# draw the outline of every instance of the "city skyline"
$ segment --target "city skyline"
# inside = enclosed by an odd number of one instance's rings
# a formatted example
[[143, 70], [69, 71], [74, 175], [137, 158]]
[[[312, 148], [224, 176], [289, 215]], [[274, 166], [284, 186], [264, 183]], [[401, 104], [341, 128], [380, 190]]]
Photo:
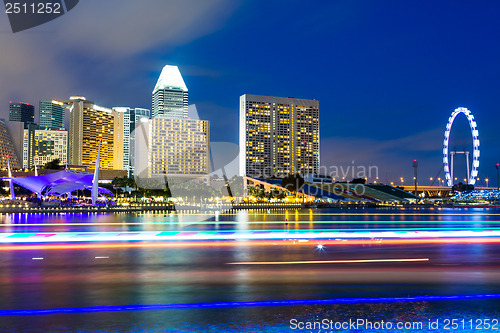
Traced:
[[[252, 19], [259, 6], [246, 2], [229, 3], [219, 0], [217, 8], [225, 8], [202, 18], [204, 30], [193, 28], [209, 5], [191, 12], [182, 12], [184, 6], [171, 3], [157, 6], [173, 6], [184, 14], [187, 22], [174, 34], [141, 42], [144, 31], [140, 29], [126, 40], [120, 39], [128, 47], [117, 48], [116, 40], [109, 46], [101, 44], [97, 55], [79, 55], [86, 61], [74, 68], [77, 72], [91, 69], [89, 77], [76, 81], [60, 70], [75, 64], [75, 59], [68, 58], [55, 65], [41, 55], [37, 60], [47, 62], [66, 86], [57, 83], [44, 87], [36, 77], [24, 83], [28, 93], [13, 78], [0, 97], [0, 101], [26, 101], [35, 104], [39, 99], [63, 98], [76, 93], [91, 97], [102, 105], [126, 105], [149, 108], [151, 88], [157, 79], [158, 71], [166, 64], [178, 65], [192, 92], [190, 102], [197, 104], [202, 118], [211, 121], [213, 141], [226, 141], [238, 143], [238, 97], [243, 94], [257, 94], [322, 100], [321, 147], [323, 165], [350, 165], [352, 161], [361, 165], [379, 165], [381, 181], [412, 178], [411, 160], [419, 159], [419, 175], [424, 180], [435, 176], [441, 167], [442, 140], [448, 115], [457, 107], [466, 107], [475, 114], [481, 138], [482, 154], [478, 178], [495, 178], [494, 166], [500, 154], [495, 144], [497, 137], [494, 125], [497, 121], [495, 85], [491, 83], [499, 68], [494, 64], [500, 52], [492, 42], [498, 29], [490, 10], [463, 2], [453, 2], [452, 6], [437, 4], [433, 13], [426, 12], [415, 3], [395, 4], [390, 8], [372, 3], [354, 4], [321, 2], [312, 6], [291, 2], [286, 8], [270, 2], [269, 12], [281, 10], [293, 17], [302, 14], [296, 23], [290, 25], [288, 35], [279, 34], [273, 27], [283, 23], [283, 19], [256, 24]], [[80, 5], [77, 10], [43, 27], [54, 30], [51, 35], [41, 37], [42, 42], [50, 37], [68, 44], [42, 46], [28, 34], [21, 36], [11, 47], [18, 52], [21, 47], [28, 48], [31, 42], [42, 50], [50, 46], [61, 52], [71, 44], [58, 29], [67, 20], [82, 21], [92, 5]], [[258, 54], [271, 46], [296, 45], [298, 57], [281, 56], [276, 59]], [[28, 57], [13, 62], [14, 71], [24, 73], [18, 66], [34, 60]], [[119, 51], [125, 50], [112, 64], [106, 51], [114, 47], [113, 57]], [[310, 30], [320, 29], [306, 24], [318, 18], [322, 30], [313, 35]], [[322, 13], [342, 13], [331, 23]], [[99, 26], [103, 42], [111, 31]], [[234, 57], [230, 49], [250, 51]], [[467, 27], [453, 23], [458, 19], [469, 22]], [[198, 52], [209, 44], [214, 45], [206, 53]], [[428, 49], [435, 50], [431, 58], [427, 53]], [[83, 41], [92, 37], [78, 35]], [[269, 31], [268, 37], [263, 37], [263, 30]], [[37, 68], [37, 73], [43, 74], [45, 69]], [[459, 123], [454, 131], [461, 133]], [[462, 136], [469, 137], [470, 133], [463, 131]], [[129, 7], [120, 14], [134, 9]], [[234, 39], [238, 34], [245, 38]], [[297, 44], [289, 44], [295, 38]]]
[[8, 332], [157, 332], [414, 331], [469, 331], [497, 329], [500, 300], [500, 228], [500, 141], [498, 101], [500, 66], [498, 2], [390, 0], [140, 0], [50, 0], [5, 2], [4, 19], [0, 20], [0, 72], [0, 197], [1, 309], [2, 327]]

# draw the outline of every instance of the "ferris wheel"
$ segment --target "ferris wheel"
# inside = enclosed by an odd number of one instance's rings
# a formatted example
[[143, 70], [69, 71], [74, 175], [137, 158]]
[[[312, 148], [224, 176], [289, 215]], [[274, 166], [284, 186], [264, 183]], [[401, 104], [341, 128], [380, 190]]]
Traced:
[[[443, 152], [443, 160], [445, 175], [448, 186], [453, 186], [453, 163], [455, 154], [465, 154], [467, 165], [467, 184], [474, 185], [478, 174], [479, 161], [480, 151], [479, 147], [480, 145], [479, 136], [476, 123], [472, 114], [467, 108], [459, 107], [452, 113], [447, 124], [444, 135]], [[467, 118], [471, 131], [473, 142], [472, 165], [472, 170], [470, 173], [469, 158], [469, 151], [449, 151], [449, 142], [450, 134], [454, 120], [462, 112]], [[450, 161], [450, 155], [451, 157], [451, 164]]]

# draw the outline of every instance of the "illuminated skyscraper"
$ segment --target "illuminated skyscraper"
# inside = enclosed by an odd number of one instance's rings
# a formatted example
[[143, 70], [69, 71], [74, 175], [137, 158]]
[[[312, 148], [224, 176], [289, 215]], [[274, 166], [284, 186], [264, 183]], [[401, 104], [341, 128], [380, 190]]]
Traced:
[[177, 66], [166, 65], [163, 69], [152, 93], [152, 117], [154, 118], [158, 116], [163, 115], [173, 118], [186, 118], [188, 110], [188, 90]]
[[25, 129], [24, 132], [23, 157], [23, 168], [32, 168], [34, 162], [38, 166], [42, 166], [46, 163], [59, 158], [61, 166], [67, 164], [68, 140], [68, 132], [65, 130], [55, 130], [33, 129]]
[[54, 100], [40, 100], [40, 127], [46, 129], [54, 129], [52, 130], [60, 129], [64, 129], [64, 115], [65, 109], [62, 102]]
[[83, 97], [71, 97], [67, 103], [70, 109], [69, 153], [69, 164], [85, 166], [90, 169], [94, 168], [98, 150], [99, 143], [102, 139], [100, 160], [102, 169], [114, 169], [118, 170], [123, 168], [123, 131], [120, 127], [123, 123], [119, 116], [115, 117], [116, 112], [108, 108], [99, 106], [87, 100]]
[[[153, 91], [153, 101], [152, 118], [147, 125], [148, 159], [148, 177], [171, 175], [175, 177], [208, 177], [209, 171], [209, 122], [196, 119], [188, 119], [188, 90], [178, 68], [174, 66], [167, 65], [163, 69]], [[142, 121], [142, 129], [146, 128], [146, 122]], [[141, 146], [139, 141], [135, 143], [137, 147]], [[140, 173], [146, 168], [139, 167]]]
[[245, 94], [240, 97], [240, 127], [239, 131], [240, 151], [240, 175], [244, 176], [268, 178], [274, 176], [283, 177], [289, 174], [297, 173], [306, 174], [319, 174], [320, 159], [319, 140], [319, 101], [302, 99], [251, 95]]
[[13, 103], [11, 102], [9, 106], [9, 121], [14, 121], [23, 122], [25, 125], [34, 123], [34, 115], [35, 111], [34, 106], [26, 103]]
[[136, 124], [143, 118], [149, 119], [152, 112], [148, 109], [139, 108], [121, 107], [114, 107], [113, 110], [116, 111], [119, 117], [123, 118], [123, 126], [121, 127], [123, 130], [123, 154], [122, 161], [123, 170], [128, 170], [128, 176], [131, 177], [134, 172], [133, 162], [135, 155], [135, 132]]
[[149, 126], [149, 148], [148, 163], [149, 177], [169, 175], [183, 177], [193, 177], [208, 176], [209, 172], [209, 121], [186, 119], [174, 119], [163, 116], [151, 119]]

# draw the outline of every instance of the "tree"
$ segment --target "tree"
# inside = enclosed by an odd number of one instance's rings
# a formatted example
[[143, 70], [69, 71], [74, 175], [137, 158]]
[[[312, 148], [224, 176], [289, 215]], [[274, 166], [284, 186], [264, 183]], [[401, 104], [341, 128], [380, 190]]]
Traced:
[[463, 184], [462, 182], [458, 182], [460, 183], [453, 185], [452, 190], [455, 191], [461, 192], [468, 191], [473, 191], [474, 189], [474, 185], [468, 184]]
[[58, 170], [60, 167], [60, 160], [61, 159], [57, 158], [51, 161], [46, 163], [42, 168], [43, 169], [47, 169]]
[[254, 198], [262, 199], [266, 197], [266, 195], [264, 187], [262, 184], [258, 184], [253, 187], [249, 187], [248, 190], [249, 195], [256, 197]]
[[112, 185], [118, 187], [127, 187], [135, 188], [136, 186], [134, 178], [129, 178], [125, 176], [121, 178], [117, 177], [115, 177], [112, 182]]
[[283, 191], [279, 191], [279, 195], [278, 193], [277, 198], [278, 199], [282, 200], [286, 198], [286, 193]]
[[287, 189], [288, 191], [293, 192], [297, 192], [304, 184], [304, 178], [299, 174], [292, 174], [287, 176], [282, 180], [281, 185], [283, 187]]
[[[233, 197], [240, 197], [244, 195], [243, 190], [244, 192], [244, 189], [243, 178], [239, 176], [233, 176], [229, 181], [229, 186], [231, 190]], [[227, 194], [225, 190], [224, 195]]]
[[350, 182], [353, 184], [364, 184], [366, 183], [366, 179], [364, 178], [355, 178]]
[[8, 185], [6, 182], [0, 180], [0, 195], [5, 196], [7, 196], [9, 193], [9, 191], [4, 188], [9, 186]]

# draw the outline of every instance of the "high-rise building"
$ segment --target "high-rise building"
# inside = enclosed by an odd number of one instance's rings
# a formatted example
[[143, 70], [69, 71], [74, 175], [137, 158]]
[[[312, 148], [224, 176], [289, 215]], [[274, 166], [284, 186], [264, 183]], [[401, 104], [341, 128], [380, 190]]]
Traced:
[[320, 158], [319, 135], [319, 101], [313, 100], [252, 95], [245, 94], [240, 97], [240, 126], [239, 130], [240, 152], [240, 175], [244, 176], [268, 178], [273, 176], [282, 177], [292, 173], [311, 174], [319, 174]]
[[209, 121], [186, 119], [174, 119], [163, 116], [151, 119], [149, 126], [149, 138], [148, 136], [149, 148], [148, 163], [149, 177], [169, 175], [171, 176], [192, 177], [208, 176], [209, 172]]
[[64, 129], [64, 117], [65, 109], [63, 103], [59, 101], [53, 100], [40, 100], [40, 119], [39, 124], [41, 128], [57, 130], [55, 129]]
[[[146, 119], [141, 119], [140, 126], [145, 133], [139, 133], [143, 141], [147, 140], [148, 152], [148, 177], [162, 176], [208, 178], [209, 170], [209, 122], [196, 119], [188, 119], [188, 90], [177, 66], [166, 65], [163, 69], [153, 91], [153, 98], [152, 119], [146, 124]], [[145, 168], [137, 160], [138, 172], [142, 174]], [[134, 147], [143, 147], [142, 142], [135, 141]], [[138, 118], [135, 125], [139, 125]]]
[[116, 139], [121, 141], [116, 142], [122, 142], [121, 148], [115, 152], [115, 168], [119, 167], [123, 170], [127, 170], [130, 159], [130, 108], [126, 107], [114, 107], [113, 109], [115, 116], [115, 128], [122, 128], [121, 133], [116, 133]]
[[136, 124], [143, 118], [149, 119], [151, 115], [151, 111], [148, 109], [139, 108], [121, 107], [114, 107], [113, 110], [117, 112], [118, 116], [123, 119], [121, 128], [124, 130], [122, 135], [123, 141], [123, 153], [122, 162], [123, 170], [127, 170], [129, 178], [133, 175], [134, 171], [134, 165], [133, 161], [135, 156], [135, 132]]
[[108, 108], [99, 106], [88, 100], [83, 97], [72, 97], [65, 103], [69, 105], [70, 111], [69, 150], [69, 154], [68, 158], [71, 165], [79, 165], [84, 166], [90, 169], [94, 169], [99, 145], [101, 141], [101, 151], [100, 160], [102, 169], [122, 169], [123, 143], [123, 130], [119, 127], [122, 122], [118, 118], [115, 119], [116, 112]]
[[186, 118], [188, 110], [188, 90], [177, 66], [166, 65], [163, 69], [152, 93], [152, 117], [154, 118], [161, 115], [165, 115], [171, 118]]
[[13, 142], [6, 125], [6, 122], [2, 119], [0, 122], [0, 169], [7, 169], [7, 156], [9, 159], [10, 165], [12, 169], [20, 169], [21, 167], [19, 161], [18, 156], [15, 151]]
[[9, 135], [12, 141], [17, 157], [18, 157], [20, 166], [22, 167], [22, 162], [24, 146], [23, 147], [24, 141], [24, 130], [31, 128], [36, 128], [36, 124], [30, 124], [26, 125], [25, 123], [16, 121], [5, 121]]
[[151, 119], [151, 111], [148, 109], [138, 108], [134, 108], [136, 109], [131, 109], [130, 118], [130, 150], [129, 169], [128, 174], [130, 178], [134, 173], [134, 161], [137, 157], [136, 156], [136, 149], [135, 145], [136, 135], [136, 131], [138, 128], [139, 123], [140, 125], [141, 120], [145, 121]]
[[34, 117], [35, 111], [34, 106], [26, 103], [13, 103], [11, 102], [9, 106], [9, 121], [14, 121], [23, 122], [25, 125], [30, 123], [34, 123]]
[[22, 161], [23, 168], [29, 168], [33, 167], [33, 163], [35, 147], [34, 142], [35, 135], [35, 131], [39, 129], [39, 126], [36, 124], [27, 124], [24, 128], [22, 132], [22, 150], [18, 155], [20, 159], [20, 164]]
[[65, 130], [50, 130], [30, 128], [24, 130], [23, 159], [23, 168], [32, 168], [34, 163], [38, 166], [42, 166], [46, 163], [59, 158], [61, 166], [67, 164], [68, 140], [68, 132]]

